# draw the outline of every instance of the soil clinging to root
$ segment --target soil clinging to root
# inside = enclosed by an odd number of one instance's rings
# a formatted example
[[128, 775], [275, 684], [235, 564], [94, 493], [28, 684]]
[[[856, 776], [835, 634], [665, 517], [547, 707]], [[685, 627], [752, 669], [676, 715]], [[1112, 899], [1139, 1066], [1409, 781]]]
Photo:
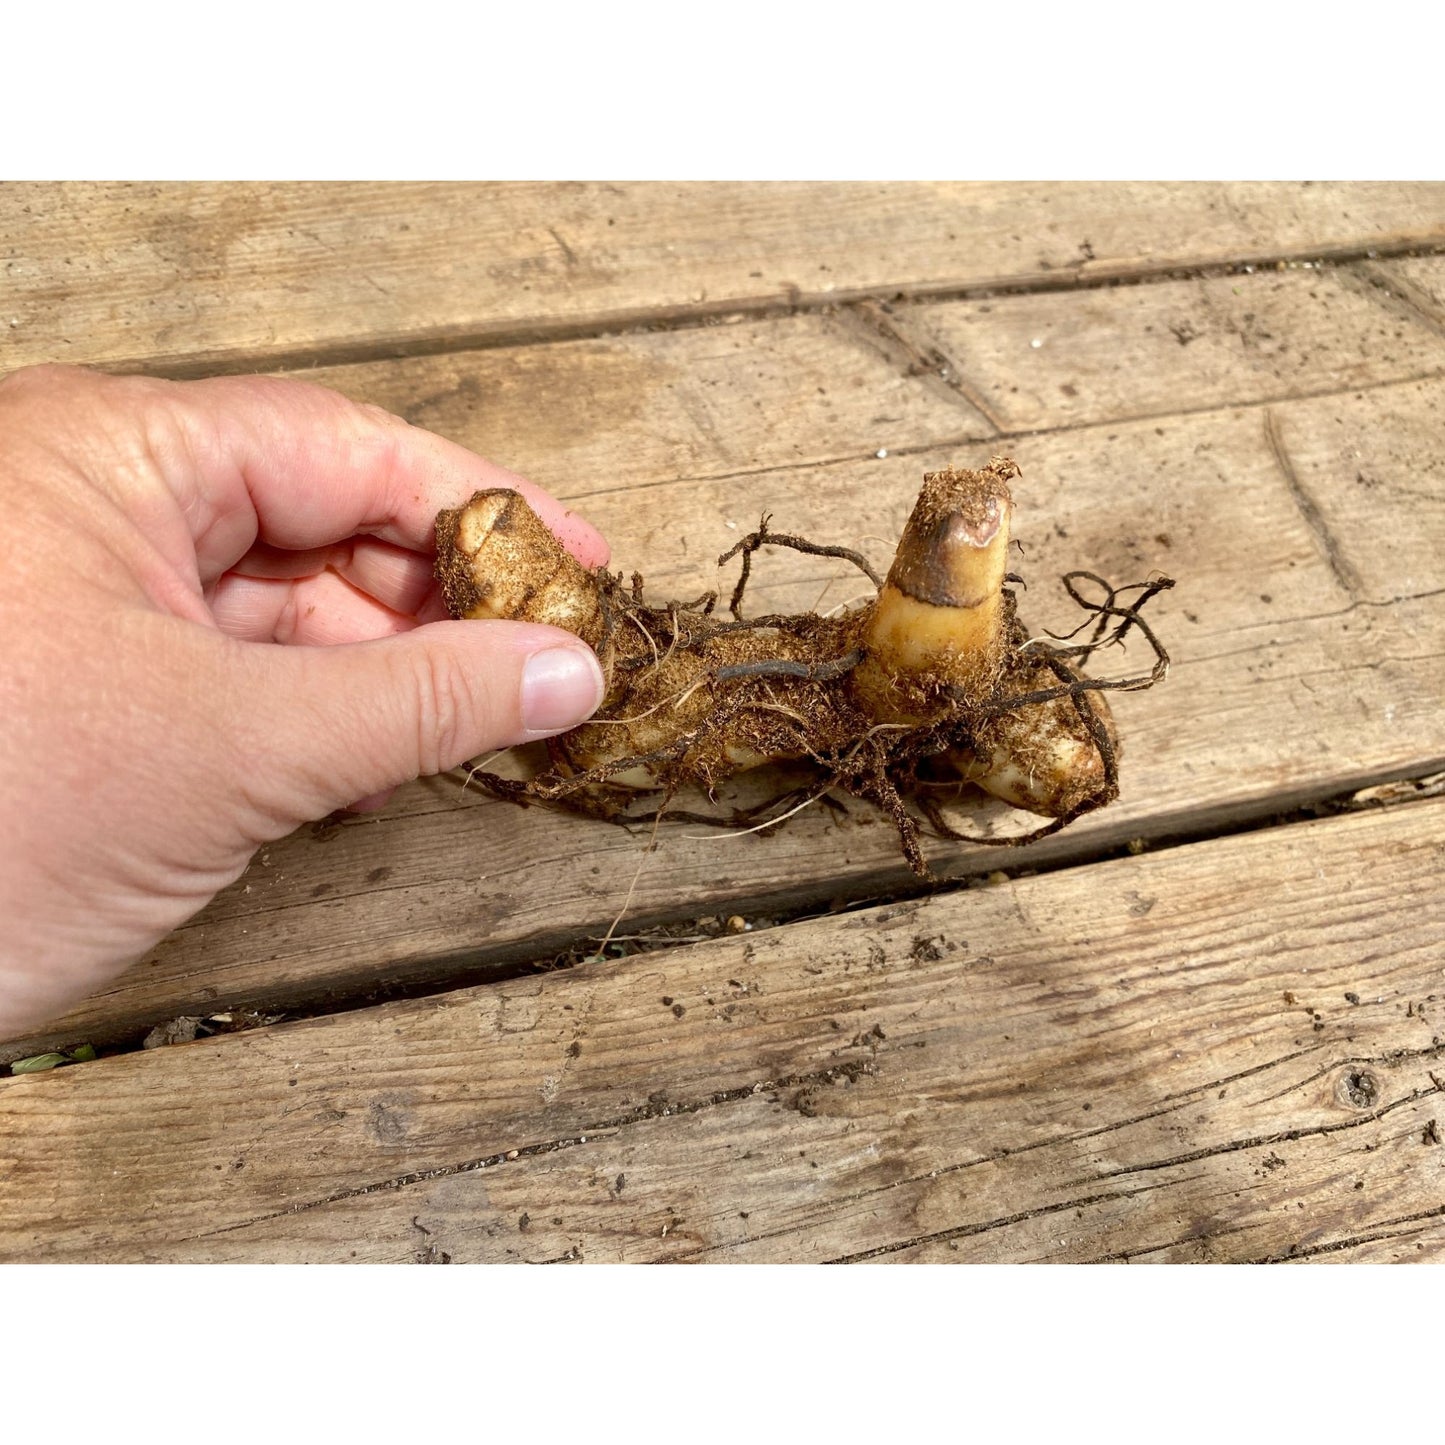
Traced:
[[[1052, 833], [1117, 797], [1119, 745], [1105, 693], [1151, 687], [1167, 673], [1169, 656], [1140, 611], [1151, 598], [1174, 584], [1167, 576], [1118, 588], [1090, 571], [1066, 573], [1062, 583], [1085, 617], [1069, 636], [1030, 637], [1020, 620], [1006, 565], [1014, 462], [996, 457], [986, 468], [929, 473], [886, 580], [858, 553], [771, 530], [768, 519], [719, 559], [719, 567], [741, 555], [741, 570], [724, 616], [715, 590], [689, 602], [648, 603], [641, 576], [583, 569], [514, 491], [485, 491], [437, 518], [437, 573], [454, 617], [512, 617], [564, 626], [595, 647], [609, 683], [595, 719], [549, 741], [550, 768], [523, 782], [478, 767], [469, 778], [495, 796], [522, 804], [537, 800], [613, 821], [646, 822], [667, 818], [734, 828], [764, 828], [832, 792], [862, 799], [889, 814], [911, 868], [929, 878], [923, 834], [1015, 847]], [[763, 546], [849, 560], [870, 580], [877, 595], [840, 616], [801, 613], [745, 617], [742, 609], [754, 554]], [[747, 810], [697, 811], [677, 805], [693, 789], [715, 804], [717, 786], [738, 772], [782, 759], [810, 763], [814, 779]], [[1051, 820], [1022, 835], [982, 838], [958, 830], [945, 809], [973, 785]], [[1148, 672], [1114, 679], [1089, 679], [1081, 669], [1096, 653], [1124, 642], [1139, 633], [1153, 652]]]

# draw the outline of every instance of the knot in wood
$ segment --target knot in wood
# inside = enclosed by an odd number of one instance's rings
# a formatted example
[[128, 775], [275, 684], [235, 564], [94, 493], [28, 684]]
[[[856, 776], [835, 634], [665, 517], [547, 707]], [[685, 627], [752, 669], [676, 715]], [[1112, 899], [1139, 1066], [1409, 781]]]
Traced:
[[1342, 1074], [1336, 1086], [1336, 1097], [1347, 1106], [1359, 1109], [1372, 1109], [1378, 1104], [1382, 1091], [1378, 1077], [1369, 1070], [1352, 1066]]

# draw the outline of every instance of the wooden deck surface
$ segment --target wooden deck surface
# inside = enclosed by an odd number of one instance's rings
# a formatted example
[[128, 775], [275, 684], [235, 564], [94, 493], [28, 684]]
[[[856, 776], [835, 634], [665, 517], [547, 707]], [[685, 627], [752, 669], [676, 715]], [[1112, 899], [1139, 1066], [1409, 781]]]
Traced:
[[[710, 585], [714, 559], [768, 510], [778, 526], [887, 557], [925, 469], [1012, 454], [1030, 624], [1063, 621], [1057, 574], [1081, 566], [1124, 581], [1167, 570], [1179, 586], [1154, 605], [1175, 665], [1165, 685], [1115, 703], [1126, 750], [1121, 801], [1023, 854], [933, 843], [945, 888], [920, 888], [882, 818], [810, 809], [771, 835], [702, 837], [664, 825], [657, 845], [607, 825], [492, 803], [445, 777], [404, 788], [383, 814], [305, 830], [259, 856], [246, 876], [109, 990], [42, 1033], [0, 1043], [0, 1062], [87, 1041], [98, 1061], [0, 1081], [0, 1258], [15, 1260], [1367, 1260], [1445, 1258], [1445, 798], [1445, 185], [904, 185], [876, 186], [0, 186], [0, 370], [51, 358], [178, 376], [253, 370], [301, 372], [522, 470], [585, 513], [660, 595]], [[846, 602], [849, 580], [829, 560], [763, 563], [754, 602], [771, 610]], [[139, 1039], [171, 1018], [245, 1011], [284, 1021], [144, 1052]], [[582, 964], [625, 907], [626, 957]]]

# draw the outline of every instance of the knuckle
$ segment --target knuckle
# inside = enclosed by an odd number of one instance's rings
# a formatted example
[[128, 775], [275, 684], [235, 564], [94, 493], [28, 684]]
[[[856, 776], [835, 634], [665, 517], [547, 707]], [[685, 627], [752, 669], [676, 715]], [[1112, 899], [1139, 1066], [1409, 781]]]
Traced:
[[6, 374], [0, 381], [0, 388], [5, 394], [34, 400], [53, 399], [72, 404], [80, 399], [95, 404], [114, 406], [149, 400], [174, 389], [175, 383], [140, 375], [113, 375], [87, 366], [56, 362], [41, 362]]
[[70, 392], [78, 386], [94, 386], [103, 382], [102, 375], [84, 367], [64, 363], [44, 362], [22, 367], [6, 374], [0, 380], [0, 390], [7, 395], [29, 396], [38, 393], [44, 395]]
[[0, 403], [14, 410], [18, 433], [27, 433], [53, 452], [68, 452], [78, 446], [86, 449], [99, 441], [108, 449], [111, 472], [145, 465], [151, 424], [160, 400], [176, 384], [142, 376], [114, 376], [82, 366], [49, 362], [25, 367], [0, 378]]
[[408, 425], [394, 414], [371, 404], [358, 404], [356, 415], [360, 421], [356, 443], [374, 455], [374, 464], [383, 475], [388, 475], [397, 469]]
[[359, 415], [370, 424], [390, 432], [404, 425], [403, 419], [375, 403], [359, 402], [355, 404]]
[[341, 393], [316, 383], [289, 376], [270, 376], [258, 373], [208, 378], [183, 384], [193, 398], [216, 398], [223, 404], [238, 404], [247, 409], [280, 413], [321, 426], [334, 426], [339, 409], [351, 405]]
[[417, 772], [422, 775], [438, 773], [455, 766], [485, 743], [482, 739], [477, 697], [459, 660], [447, 650], [427, 649], [418, 652], [414, 672], [416, 695], [416, 752]]

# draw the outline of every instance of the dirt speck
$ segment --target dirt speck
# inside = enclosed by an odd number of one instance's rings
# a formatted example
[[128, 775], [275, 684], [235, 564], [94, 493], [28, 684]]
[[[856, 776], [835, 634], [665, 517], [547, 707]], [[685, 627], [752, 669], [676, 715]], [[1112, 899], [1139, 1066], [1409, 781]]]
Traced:
[[940, 962], [944, 956], [943, 950], [938, 946], [942, 939], [941, 935], [937, 940], [917, 935], [913, 940], [910, 950], [910, 957], [916, 964]]

